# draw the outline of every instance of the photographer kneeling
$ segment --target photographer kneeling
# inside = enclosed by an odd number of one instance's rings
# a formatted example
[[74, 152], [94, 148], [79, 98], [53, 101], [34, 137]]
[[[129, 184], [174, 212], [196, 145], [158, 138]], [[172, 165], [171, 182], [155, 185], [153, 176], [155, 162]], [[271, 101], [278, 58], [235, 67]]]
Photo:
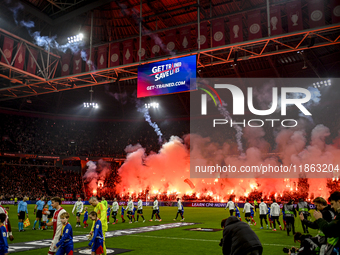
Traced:
[[224, 255], [261, 255], [263, 251], [263, 248], [261, 243], [255, 232], [254, 232], [246, 222], [241, 222], [238, 218], [234, 216], [230, 216], [229, 218], [222, 220], [221, 225], [223, 229], [223, 237], [219, 245], [222, 246], [222, 251]]
[[318, 254], [317, 252], [319, 251], [319, 247], [317, 243], [317, 239], [315, 236], [314, 238], [310, 235], [303, 235], [299, 232], [296, 232], [294, 236], [294, 242], [298, 242], [301, 244], [300, 247], [300, 248], [293, 247], [290, 249], [284, 248], [283, 251], [284, 253], [288, 253], [290, 255], [311, 255]]

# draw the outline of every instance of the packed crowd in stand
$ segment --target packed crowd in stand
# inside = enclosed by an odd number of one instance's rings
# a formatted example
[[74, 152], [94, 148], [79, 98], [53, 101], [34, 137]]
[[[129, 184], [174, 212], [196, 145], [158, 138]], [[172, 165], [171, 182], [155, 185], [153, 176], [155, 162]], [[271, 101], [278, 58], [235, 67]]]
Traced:
[[56, 196], [65, 197], [65, 194], [72, 194], [74, 197], [78, 194], [83, 194], [83, 188], [81, 176], [80, 174], [75, 172], [62, 170], [60, 168], [46, 167], [23, 166], [13, 165], [1, 165], [0, 178], [1, 182], [0, 187], [0, 194], [3, 200], [10, 200], [16, 198], [21, 199], [25, 196], [29, 197], [29, 199], [34, 200], [43, 196]]
[[[66, 194], [74, 199], [78, 196], [90, 198], [93, 194], [93, 190], [88, 188], [86, 181], [83, 183], [81, 173], [68, 170], [63, 170], [59, 167], [50, 166], [51, 162], [41, 160], [33, 161], [33, 159], [21, 159], [11, 160], [0, 158], [0, 180], [1, 178], [0, 193], [4, 199], [8, 200], [15, 197], [20, 198], [27, 196], [33, 200], [37, 197], [46, 196], [56, 196], [65, 197]], [[286, 191], [276, 197], [274, 192], [266, 195], [256, 190], [249, 193], [247, 197], [243, 196], [229, 195], [222, 196], [217, 199], [209, 194], [199, 193], [185, 194], [181, 195], [184, 201], [188, 201], [192, 202], [201, 201], [222, 202], [231, 197], [237, 201], [242, 202], [248, 199], [249, 201], [260, 200], [263, 196], [266, 201], [271, 201], [276, 198], [279, 203], [283, 203], [293, 199], [296, 201], [301, 197], [309, 201], [313, 200], [314, 196], [302, 191], [308, 189], [308, 183], [306, 179], [300, 178], [298, 182], [299, 191]], [[120, 182], [120, 177], [118, 173], [121, 162], [111, 162], [110, 171], [107, 175], [102, 187], [98, 187], [98, 195], [106, 197], [108, 200], [112, 200], [116, 197], [121, 201], [127, 200], [130, 196], [134, 199], [142, 199], [143, 201], [152, 200], [155, 196], [160, 201], [174, 201], [179, 194], [170, 194], [166, 191], [155, 194], [147, 188], [137, 193], [132, 193], [127, 192], [119, 193], [116, 190], [116, 184]], [[340, 180], [333, 180], [329, 179], [327, 186], [330, 194], [339, 189], [340, 184]], [[75, 165], [76, 160], [65, 165]], [[83, 168], [83, 174], [87, 170]], [[35, 161], [37, 165], [31, 164]]]
[[32, 158], [32, 159], [17, 158], [1, 157], [0, 159], [0, 163], [3, 163], [11, 165], [27, 165], [46, 166], [54, 166], [54, 164], [53, 160], [37, 160]]
[[[91, 156], [119, 156], [125, 154], [124, 150], [128, 145], [139, 143], [145, 148], [147, 152], [159, 150], [160, 146], [158, 141], [158, 137], [148, 123], [142, 120], [138, 123], [134, 122], [117, 122], [115, 121], [103, 122], [66, 120], [60, 119], [36, 118], [32, 117], [7, 115], [0, 114], [2, 121], [0, 133], [0, 151], [5, 152], [33, 154], [62, 155]], [[189, 122], [181, 121], [174, 121], [172, 122], [167, 121], [158, 123], [164, 135], [163, 139], [169, 139], [172, 134], [181, 137], [185, 134], [189, 133]]]
[[40, 170], [34, 167], [22, 166], [9, 166], [3, 165], [5, 166], [1, 166], [0, 179], [1, 179], [0, 194], [2, 194], [4, 199], [10, 199], [15, 197], [22, 198], [27, 195], [28, 197], [33, 198], [42, 196], [45, 190], [44, 181], [41, 174], [40, 176]]

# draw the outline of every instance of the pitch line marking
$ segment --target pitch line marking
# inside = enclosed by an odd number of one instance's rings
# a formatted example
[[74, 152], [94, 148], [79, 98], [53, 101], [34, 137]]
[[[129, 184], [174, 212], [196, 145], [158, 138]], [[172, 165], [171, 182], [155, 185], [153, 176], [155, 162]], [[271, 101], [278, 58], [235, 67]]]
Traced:
[[[219, 240], [200, 239], [183, 238], [175, 237], [156, 236], [142, 235], [130, 235], [128, 236], [141, 237], [155, 238], [164, 239], [173, 239], [180, 240], [193, 241], [197, 241], [214, 242], [219, 242]], [[288, 245], [276, 244], [263, 244], [262, 242], [262, 245], [271, 246], [280, 246], [284, 247]]]

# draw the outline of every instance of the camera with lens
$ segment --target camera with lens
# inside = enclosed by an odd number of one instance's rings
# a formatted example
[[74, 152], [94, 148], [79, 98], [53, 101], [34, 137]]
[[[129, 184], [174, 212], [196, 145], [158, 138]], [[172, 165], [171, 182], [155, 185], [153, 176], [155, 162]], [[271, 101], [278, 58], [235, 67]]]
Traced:
[[290, 250], [291, 250], [292, 253], [296, 253], [297, 251], [297, 249], [293, 247], [290, 249], [286, 248], [285, 246], [283, 249], [284, 254], [285, 253], [289, 253]]
[[289, 249], [285, 247], [283, 249], [284, 254], [285, 253], [289, 253]]

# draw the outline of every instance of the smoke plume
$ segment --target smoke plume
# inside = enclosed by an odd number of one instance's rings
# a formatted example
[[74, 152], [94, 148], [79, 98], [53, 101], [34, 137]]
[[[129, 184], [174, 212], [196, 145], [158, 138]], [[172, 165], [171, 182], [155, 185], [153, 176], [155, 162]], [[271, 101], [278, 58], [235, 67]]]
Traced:
[[87, 185], [90, 190], [95, 194], [97, 193], [97, 190], [99, 186], [104, 186], [105, 182], [105, 180], [110, 171], [110, 165], [106, 162], [104, 160], [100, 159], [97, 164], [97, 165], [92, 161], [88, 161], [86, 165], [87, 165], [87, 170], [83, 177], [85, 181], [85, 182], [89, 183]]
[[[26, 28], [29, 34], [32, 38], [33, 39], [35, 44], [39, 46], [44, 48], [45, 50], [54, 49], [64, 52], [64, 53], [69, 49], [74, 53], [79, 51], [83, 43], [79, 42], [69, 43], [61, 45], [56, 41], [57, 37], [56, 35], [51, 37], [47, 36], [42, 36], [40, 31], [34, 31], [35, 25], [36, 24], [32, 21], [19, 20], [19, 12], [24, 9], [23, 5], [19, 3], [15, 3], [17, 4], [13, 7], [9, 7], [9, 10], [13, 13], [13, 17], [16, 24]], [[7, 0], [7, 4], [11, 4], [11, 0]]]
[[[140, 192], [148, 189], [150, 197], [162, 193], [175, 193], [179, 196], [195, 194], [199, 196], [210, 196], [218, 200], [226, 201], [230, 195], [246, 196], [253, 191], [262, 192], [265, 199], [275, 193], [278, 198], [286, 192], [299, 192], [298, 178], [278, 178], [274, 179], [262, 178], [230, 178], [218, 179], [218, 174], [213, 174], [208, 178], [190, 178], [190, 159], [201, 158], [209, 165], [218, 164], [241, 166], [242, 165], [257, 165], [261, 164], [282, 165], [294, 164], [301, 165], [320, 162], [335, 164], [340, 156], [340, 150], [333, 146], [325, 144], [325, 139], [329, 134], [328, 128], [323, 125], [318, 125], [311, 132], [311, 141], [307, 144], [306, 133], [303, 129], [292, 130], [283, 128], [276, 136], [276, 157], [268, 156], [269, 144], [263, 139], [264, 133], [261, 128], [254, 130], [245, 129], [243, 139], [247, 140], [247, 147], [244, 156], [240, 157], [230, 155], [230, 145], [226, 143], [220, 145], [211, 141], [208, 137], [204, 138], [196, 134], [187, 135], [183, 140], [178, 137], [172, 136], [169, 142], [163, 144], [159, 152], [151, 155], [145, 155], [145, 149], [139, 145], [135, 147], [128, 146], [126, 150], [128, 154], [127, 159], [119, 170], [122, 181], [117, 188], [120, 193], [125, 194], [133, 192]], [[320, 178], [310, 178], [308, 181], [310, 186], [309, 191], [315, 196], [329, 197], [326, 185], [327, 180]], [[188, 185], [185, 179], [190, 179], [193, 185]], [[191, 151], [187, 148], [191, 147]]]

